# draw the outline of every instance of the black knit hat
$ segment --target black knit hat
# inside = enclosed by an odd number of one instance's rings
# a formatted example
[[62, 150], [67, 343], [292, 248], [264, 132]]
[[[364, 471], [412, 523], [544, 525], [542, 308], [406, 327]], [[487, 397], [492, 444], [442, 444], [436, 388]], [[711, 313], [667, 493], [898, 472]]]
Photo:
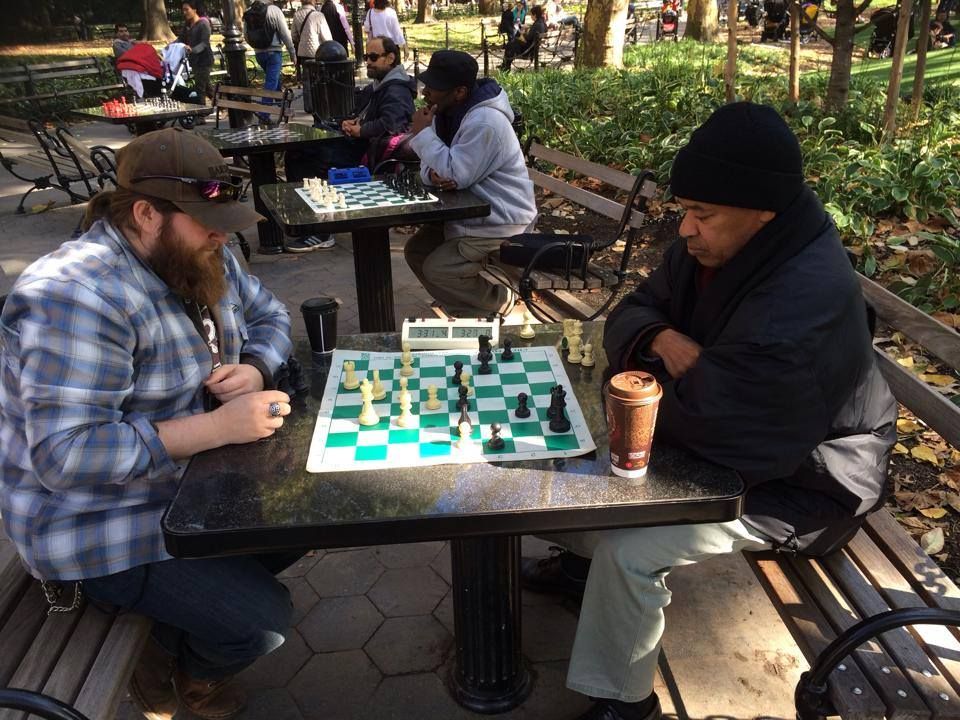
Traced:
[[692, 135], [689, 143], [679, 151], [672, 166], [670, 182], [672, 195], [680, 198], [722, 205], [779, 212], [787, 208], [804, 187], [804, 180], [800, 147], [795, 135], [776, 111], [769, 106], [740, 102], [726, 105], [716, 110]]

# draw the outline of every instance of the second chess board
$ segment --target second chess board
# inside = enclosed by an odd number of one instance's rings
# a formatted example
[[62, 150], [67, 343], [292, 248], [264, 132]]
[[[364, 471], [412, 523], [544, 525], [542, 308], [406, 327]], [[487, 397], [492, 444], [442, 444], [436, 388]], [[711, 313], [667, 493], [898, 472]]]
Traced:
[[404, 193], [398, 191], [389, 184], [382, 181], [372, 181], [363, 183], [353, 183], [331, 186], [333, 190], [344, 195], [346, 202], [345, 208], [335, 203], [328, 205], [312, 199], [309, 190], [302, 188], [297, 188], [296, 192], [315, 213], [321, 214], [339, 211], [345, 211], [383, 207], [395, 207], [409, 205], [426, 204], [438, 202], [438, 198], [427, 191]]

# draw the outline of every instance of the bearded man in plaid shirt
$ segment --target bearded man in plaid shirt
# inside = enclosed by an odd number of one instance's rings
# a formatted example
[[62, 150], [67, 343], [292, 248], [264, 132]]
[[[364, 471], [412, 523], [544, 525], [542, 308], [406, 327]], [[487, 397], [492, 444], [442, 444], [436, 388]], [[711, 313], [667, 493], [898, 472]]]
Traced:
[[154, 618], [153, 637], [131, 679], [131, 692], [149, 719], [171, 718], [180, 705], [202, 718], [227, 718], [244, 708], [244, 695], [229, 678], [282, 643], [293, 611], [288, 591], [273, 575], [296, 558], [271, 556], [178, 560], [164, 550], [160, 521], [190, 455], [223, 445], [250, 442], [273, 434], [290, 411], [289, 396], [274, 389], [273, 376], [291, 350], [289, 312], [225, 250], [228, 235], [263, 219], [238, 200], [221, 154], [195, 134], [167, 128], [135, 139], [118, 153], [118, 190], [99, 194], [89, 205], [87, 234], [33, 263], [19, 276], [0, 317], [0, 514], [28, 571], [43, 581], [82, 582], [83, 595], [101, 606]]

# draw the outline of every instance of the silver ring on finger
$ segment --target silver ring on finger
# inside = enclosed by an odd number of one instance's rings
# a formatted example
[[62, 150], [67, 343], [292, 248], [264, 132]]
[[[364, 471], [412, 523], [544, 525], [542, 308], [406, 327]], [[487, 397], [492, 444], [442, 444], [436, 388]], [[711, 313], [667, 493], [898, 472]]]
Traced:
[[281, 414], [281, 406], [279, 402], [271, 402], [268, 407], [268, 412], [271, 417], [279, 417]]

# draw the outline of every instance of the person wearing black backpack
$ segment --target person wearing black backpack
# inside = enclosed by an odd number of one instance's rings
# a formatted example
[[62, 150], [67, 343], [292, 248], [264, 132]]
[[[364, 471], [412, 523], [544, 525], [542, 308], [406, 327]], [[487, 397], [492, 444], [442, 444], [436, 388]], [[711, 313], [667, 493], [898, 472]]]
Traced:
[[244, 36], [247, 42], [255, 51], [256, 60], [263, 70], [265, 75], [264, 88], [270, 90], [281, 90], [282, 51], [285, 46], [292, 60], [296, 60], [297, 55], [285, 18], [281, 10], [269, 0], [255, 0], [243, 15]]

